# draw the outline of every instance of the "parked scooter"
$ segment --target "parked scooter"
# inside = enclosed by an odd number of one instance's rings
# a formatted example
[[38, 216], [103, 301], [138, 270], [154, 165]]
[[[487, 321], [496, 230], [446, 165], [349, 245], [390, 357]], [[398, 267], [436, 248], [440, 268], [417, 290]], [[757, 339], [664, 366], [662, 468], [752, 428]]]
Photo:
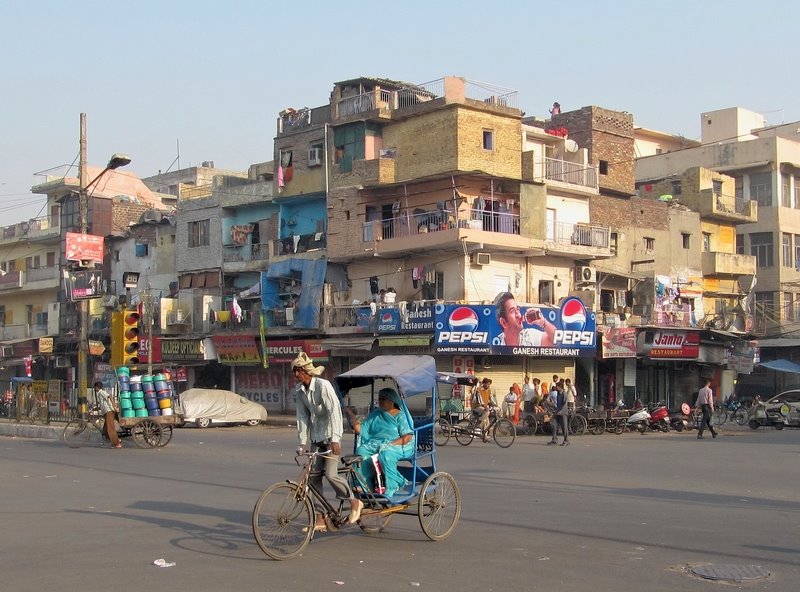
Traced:
[[755, 430], [762, 426], [773, 427], [777, 430], [782, 430], [785, 425], [784, 418], [780, 413], [773, 410], [768, 410], [765, 404], [759, 400], [752, 405], [749, 411], [748, 418], [748, 425], [751, 429]]
[[667, 432], [670, 428], [667, 406], [660, 405], [651, 410], [644, 407], [637, 410], [628, 418], [627, 423], [628, 428], [632, 431], [636, 431], [643, 433], [649, 430]]
[[650, 430], [657, 431], [668, 432], [670, 429], [669, 413], [667, 407], [664, 405], [658, 405], [650, 411], [650, 422], [648, 426]]
[[647, 408], [642, 407], [629, 416], [626, 422], [628, 429], [632, 431], [637, 431], [640, 433], [646, 432], [650, 423], [651, 417]]

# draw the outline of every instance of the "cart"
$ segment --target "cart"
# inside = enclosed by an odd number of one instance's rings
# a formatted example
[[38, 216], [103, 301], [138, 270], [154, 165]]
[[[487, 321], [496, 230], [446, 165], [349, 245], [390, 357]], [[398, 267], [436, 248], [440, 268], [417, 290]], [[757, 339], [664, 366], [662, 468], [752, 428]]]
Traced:
[[163, 447], [171, 441], [174, 427], [182, 423], [182, 416], [177, 415], [169, 416], [156, 416], [125, 418], [119, 417], [118, 422], [122, 430], [121, 437], [130, 436], [138, 448], [152, 448]]

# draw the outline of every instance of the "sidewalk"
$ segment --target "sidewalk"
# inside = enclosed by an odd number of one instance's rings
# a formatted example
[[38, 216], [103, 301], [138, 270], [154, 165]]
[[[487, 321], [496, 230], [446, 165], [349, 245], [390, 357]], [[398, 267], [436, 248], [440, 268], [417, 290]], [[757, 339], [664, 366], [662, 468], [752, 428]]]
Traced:
[[[0, 418], [0, 436], [29, 438], [48, 439], [54, 440], [61, 438], [66, 422], [54, 422], [46, 425], [40, 424], [30, 424], [4, 418]], [[271, 427], [296, 428], [296, 415], [270, 415], [265, 422], [266, 426]]]

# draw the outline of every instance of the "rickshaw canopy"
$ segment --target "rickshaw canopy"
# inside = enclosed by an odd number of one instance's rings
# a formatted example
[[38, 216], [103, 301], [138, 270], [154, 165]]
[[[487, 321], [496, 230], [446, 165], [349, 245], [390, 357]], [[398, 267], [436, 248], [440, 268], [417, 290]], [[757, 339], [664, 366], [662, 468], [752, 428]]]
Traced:
[[423, 355], [380, 355], [338, 376], [333, 380], [341, 396], [354, 388], [371, 384], [377, 378], [392, 379], [397, 383], [401, 396], [406, 397], [421, 394], [429, 394], [434, 388], [437, 381], [437, 376], [434, 357]]

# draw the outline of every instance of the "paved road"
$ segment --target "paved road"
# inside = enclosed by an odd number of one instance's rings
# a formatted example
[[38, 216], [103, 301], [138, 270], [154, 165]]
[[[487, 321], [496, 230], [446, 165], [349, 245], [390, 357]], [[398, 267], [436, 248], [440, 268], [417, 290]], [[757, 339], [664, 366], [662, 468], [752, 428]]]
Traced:
[[[316, 537], [302, 558], [287, 562], [271, 562], [255, 545], [250, 529], [251, 507], [264, 485], [295, 475], [292, 459], [294, 432], [287, 428], [179, 429], [170, 444], [161, 450], [87, 448], [71, 451], [57, 441], [0, 437], [0, 550], [0, 580], [7, 591], [100, 590], [109, 582], [132, 589], [272, 591], [293, 590], [481, 590], [711, 590], [718, 585], [689, 575], [686, 568], [703, 563], [738, 566], [762, 565], [772, 573], [769, 579], [741, 585], [745, 589], [796, 590], [800, 568], [800, 518], [798, 457], [800, 430], [727, 431], [723, 437], [699, 441], [691, 434], [631, 434], [575, 437], [571, 447], [547, 447], [545, 437], [522, 437], [508, 450], [477, 442], [466, 448], [451, 443], [439, 450], [439, 466], [455, 475], [464, 498], [464, 514], [454, 537], [436, 544], [426, 540], [415, 517], [398, 516], [383, 535], [369, 538], [356, 529]], [[176, 562], [176, 567], [158, 568], [152, 564], [158, 558]]]

